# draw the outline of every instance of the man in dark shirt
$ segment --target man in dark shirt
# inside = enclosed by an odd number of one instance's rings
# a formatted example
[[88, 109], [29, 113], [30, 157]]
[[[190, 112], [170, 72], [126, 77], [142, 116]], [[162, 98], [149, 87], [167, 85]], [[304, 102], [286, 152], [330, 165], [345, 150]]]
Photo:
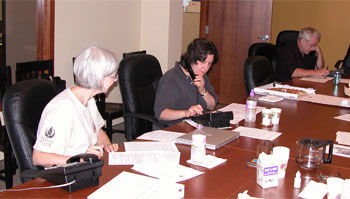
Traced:
[[289, 80], [296, 77], [321, 76], [326, 76], [329, 74], [328, 70], [324, 68], [324, 61], [322, 52], [320, 47], [318, 44], [321, 38], [320, 34], [316, 29], [309, 27], [303, 28], [300, 32], [296, 42], [293, 42], [281, 49], [280, 54], [275, 73], [277, 81], [282, 82]]

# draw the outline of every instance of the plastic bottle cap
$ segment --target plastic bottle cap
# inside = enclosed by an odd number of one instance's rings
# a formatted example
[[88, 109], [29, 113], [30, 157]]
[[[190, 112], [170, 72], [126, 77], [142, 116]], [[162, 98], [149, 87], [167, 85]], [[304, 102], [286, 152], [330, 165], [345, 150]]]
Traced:
[[297, 171], [296, 173], [296, 177], [299, 177], [300, 179], [301, 173], [300, 175], [300, 171]]
[[203, 127], [203, 125], [201, 124], [197, 124], [196, 126], [196, 130], [197, 129], [201, 130]]
[[250, 96], [253, 97], [254, 95], [254, 90], [252, 89], [250, 93]]

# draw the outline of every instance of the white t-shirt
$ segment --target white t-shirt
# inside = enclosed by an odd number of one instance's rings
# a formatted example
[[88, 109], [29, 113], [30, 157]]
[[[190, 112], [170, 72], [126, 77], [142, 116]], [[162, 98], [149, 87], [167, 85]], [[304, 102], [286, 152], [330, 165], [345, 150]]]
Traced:
[[98, 110], [94, 98], [90, 99], [85, 107], [72, 92], [70, 88], [67, 88], [51, 100], [47, 105], [43, 111], [40, 121], [37, 133], [37, 139], [33, 148], [42, 152], [53, 153], [61, 155], [72, 156], [81, 153], [85, 153], [88, 147], [96, 144], [99, 131], [104, 126], [104, 121]]

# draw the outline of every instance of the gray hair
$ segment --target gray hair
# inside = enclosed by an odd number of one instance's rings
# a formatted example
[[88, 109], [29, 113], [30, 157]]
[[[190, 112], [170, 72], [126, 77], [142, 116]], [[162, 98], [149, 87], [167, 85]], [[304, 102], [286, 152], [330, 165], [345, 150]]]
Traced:
[[299, 33], [298, 39], [299, 37], [299, 39], [303, 39], [307, 41], [309, 41], [312, 37], [314, 34], [317, 38], [319, 42], [321, 38], [321, 34], [314, 28], [310, 27], [305, 27], [307, 28], [303, 28]]
[[81, 51], [74, 61], [73, 71], [75, 76], [75, 84], [81, 87], [91, 89], [98, 90], [102, 90], [102, 79], [107, 76], [111, 75], [116, 72], [119, 64], [117, 58], [114, 53], [106, 49], [100, 47], [94, 46], [90, 46]]

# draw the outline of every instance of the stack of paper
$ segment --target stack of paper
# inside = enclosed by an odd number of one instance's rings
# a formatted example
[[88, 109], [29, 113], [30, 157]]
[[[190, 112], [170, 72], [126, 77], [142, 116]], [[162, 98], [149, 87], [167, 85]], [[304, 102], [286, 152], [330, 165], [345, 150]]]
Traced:
[[176, 142], [176, 138], [181, 136], [185, 134], [183, 133], [175, 132], [160, 130], [155, 130], [157, 131], [153, 131], [146, 133], [145, 133], [137, 138], [137, 139], [150, 140], [162, 142], [170, 142], [174, 143]]
[[149, 177], [131, 173], [125, 171], [120, 174], [107, 183], [97, 190], [88, 196], [89, 199], [95, 199], [118, 198], [138, 199], [140, 198], [145, 199], [149, 198], [160, 199], [166, 198], [177, 199], [184, 197], [184, 185], [181, 184], [164, 181]]
[[244, 127], [240, 126], [233, 130], [240, 133], [240, 136], [252, 138], [264, 140], [268, 140], [272, 141], [281, 135], [281, 133], [277, 132], [270, 131], [254, 128]]
[[180, 158], [180, 153], [176, 147], [175, 143], [155, 142], [124, 142], [126, 152], [109, 152], [109, 165], [123, 165], [144, 164], [179, 164]]

